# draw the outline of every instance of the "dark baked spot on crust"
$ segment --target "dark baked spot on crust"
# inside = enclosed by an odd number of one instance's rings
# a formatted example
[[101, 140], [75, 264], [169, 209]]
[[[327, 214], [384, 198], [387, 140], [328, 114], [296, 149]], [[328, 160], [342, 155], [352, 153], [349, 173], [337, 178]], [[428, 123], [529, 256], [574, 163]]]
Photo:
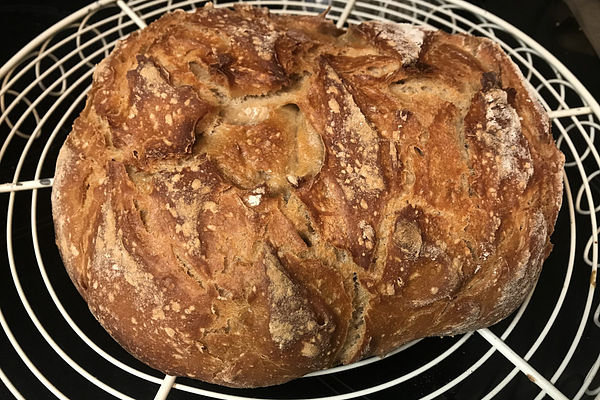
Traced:
[[486, 92], [494, 88], [500, 88], [503, 86], [502, 85], [497, 74], [491, 71], [487, 72], [484, 72], [481, 77], [481, 82], [482, 92]]
[[420, 227], [413, 221], [407, 221], [402, 219], [398, 219], [395, 224], [393, 236], [394, 244], [399, 248], [402, 253], [406, 254], [406, 257], [410, 259], [415, 259], [419, 256], [423, 242]]

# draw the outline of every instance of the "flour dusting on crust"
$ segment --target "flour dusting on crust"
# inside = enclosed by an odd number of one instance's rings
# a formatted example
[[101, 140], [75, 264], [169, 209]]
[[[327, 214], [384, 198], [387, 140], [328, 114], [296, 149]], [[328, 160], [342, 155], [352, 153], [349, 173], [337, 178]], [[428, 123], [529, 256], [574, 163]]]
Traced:
[[370, 30], [374, 35], [375, 42], [394, 51], [400, 56], [403, 65], [411, 64], [417, 60], [423, 44], [428, 29], [408, 24], [401, 24], [387, 23], [375, 21], [372, 21], [361, 24], [361, 28]]
[[[528, 147], [522, 144], [522, 134], [521, 125], [518, 114], [512, 106], [507, 102], [507, 94], [504, 90], [498, 89], [491, 89], [484, 94], [484, 98], [486, 103], [486, 130], [483, 137], [487, 145], [496, 149], [497, 151], [499, 179], [505, 179], [514, 175], [520, 182], [527, 182], [533, 173], [531, 155]], [[524, 162], [525, 166], [521, 168], [518, 162]]]

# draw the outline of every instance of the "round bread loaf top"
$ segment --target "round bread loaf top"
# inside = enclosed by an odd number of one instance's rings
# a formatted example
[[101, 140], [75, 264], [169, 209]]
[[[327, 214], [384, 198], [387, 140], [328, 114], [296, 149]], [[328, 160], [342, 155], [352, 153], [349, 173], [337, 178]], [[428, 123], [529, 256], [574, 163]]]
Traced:
[[163, 372], [235, 387], [253, 387], [282, 383], [312, 371], [390, 351], [411, 340], [427, 336], [456, 334], [490, 325], [509, 315], [533, 288], [551, 246], [549, 241], [561, 202], [563, 158], [552, 140], [547, 117], [517, 68], [495, 43], [485, 39], [446, 33], [409, 25], [368, 22], [341, 31], [322, 16], [283, 16], [243, 5], [230, 9], [206, 7], [193, 13], [173, 12], [119, 43], [111, 54], [97, 66], [88, 100], [59, 154], [52, 196], [57, 243], [68, 272], [95, 317], [122, 346], [141, 360]]

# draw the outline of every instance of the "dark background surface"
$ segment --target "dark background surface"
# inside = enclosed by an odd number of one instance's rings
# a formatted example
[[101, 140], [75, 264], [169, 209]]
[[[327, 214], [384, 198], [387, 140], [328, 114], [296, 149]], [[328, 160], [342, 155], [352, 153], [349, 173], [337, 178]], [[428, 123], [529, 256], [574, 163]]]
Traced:
[[[480, 0], [473, 3], [512, 23], [545, 47], [571, 70], [596, 99], [600, 99], [600, 61], [567, 6], [560, 0]], [[0, 66], [37, 35], [72, 12], [86, 5], [87, 1], [61, 1], [49, 2], [26, 0], [4, 0], [0, 6], [0, 37], [4, 38], [0, 51]], [[349, 385], [371, 379], [372, 384], [385, 381], [422, 363], [423, 351], [421, 347], [402, 353], [402, 358], [379, 362], [377, 369], [366, 369], [372, 376], [354, 376], [355, 372], [342, 374], [339, 381], [312, 379], [289, 384], [275, 392], [278, 397], [308, 395], [322, 391], [326, 385], [332, 392], [347, 391]], [[39, 231], [48, 233], [47, 237], [40, 237], [42, 248], [52, 249], [46, 262], [57, 288], [63, 299], [70, 299], [73, 308], [69, 311], [78, 324], [91, 325], [95, 323], [65, 275], [52, 242], [52, 224], [48, 210], [40, 206]], [[62, 320], [53, 321], [54, 315], [41, 313], [41, 320], [61, 347], [81, 349], [81, 354], [76, 350], [70, 352], [71, 356], [104, 381], [126, 388], [131, 384], [125, 374], [116, 371], [101, 360], [86, 358], [84, 345], [61, 333], [70, 330]], [[441, 367], [421, 375], [408, 387], [414, 395], [425, 395], [431, 382], [438, 387], [469, 366], [475, 357], [482, 356], [488, 347], [480, 336], [475, 335], [460, 353], [472, 353], [472, 358], [461, 358], [460, 354], [442, 363]], [[28, 354], [45, 375], [72, 399], [110, 398], [82, 380], [70, 381], [71, 377], [62, 374], [63, 362], [50, 352], [37, 352], [29, 350]], [[8, 358], [17, 360], [16, 353], [0, 348], [0, 365], [27, 398], [42, 399], [51, 397], [19, 361], [9, 362]], [[438, 399], [478, 399], [498, 382], [493, 380], [481, 380], [480, 386], [472, 378], [468, 386], [460, 385], [443, 395]], [[540, 313], [539, 321], [531, 315], [510, 338], [509, 343], [519, 354], [523, 354], [531, 343], [519, 339], [529, 337], [527, 330], [537, 330], [548, 316]], [[530, 310], [548, 310], [544, 305], [535, 304], [553, 296], [562, 276], [544, 273]], [[518, 379], [497, 397], [503, 399], [534, 398], [535, 386], [519, 373]], [[102, 344], [112, 355], [143, 371], [153, 374], [152, 370], [140, 364], [135, 364], [103, 331], [97, 330], [90, 339]], [[560, 389], [568, 393], [575, 393], [588, 367], [590, 358], [584, 358], [586, 367], [578, 368], [577, 362], [571, 363], [569, 371], [559, 382]], [[26, 319], [16, 297], [11, 282], [9, 294], [0, 289], [0, 303], [7, 319]], [[561, 334], [549, 337], [545, 350], [531, 360], [547, 376], [553, 374], [548, 360], [548, 369], [544, 370], [546, 357], [553, 356], [552, 362], [557, 365], [551, 346], [565, 348]], [[513, 367], [497, 354], [491, 364], [481, 369], [481, 374], [491, 376], [505, 376]], [[32, 349], [42, 340], [35, 334], [33, 325], [14, 328], [23, 346]], [[27, 228], [29, 210], [23, 206], [22, 216], [15, 216], [15, 221], [22, 221], [23, 226], [15, 225], [13, 236], [15, 242], [28, 239], [30, 233]], [[568, 218], [563, 209], [556, 232], [553, 243], [568, 242]], [[428, 352], [437, 354], [447, 348], [459, 338], [428, 339]], [[564, 266], [567, 254], [558, 245], [547, 265]], [[574, 320], [565, 319], [558, 321], [568, 333], [565, 337], [572, 337], [576, 326], [578, 308], [573, 310]], [[150, 386], [137, 390], [136, 398], [151, 398], [157, 387]], [[407, 394], [391, 390], [370, 399], [403, 398]], [[260, 390], [246, 393], [231, 390], [232, 395], [269, 396], [272, 392]], [[24, 284], [30, 292], [46, 289], [38, 282], [25, 280]], [[0, 280], [10, 279], [6, 272], [6, 256], [2, 255]], [[45, 297], [31, 305], [37, 310], [54, 307], [40, 303], [49, 300]], [[40, 191], [40, 204], [49, 204], [49, 191]], [[22, 193], [17, 196], [17, 202], [30, 203], [30, 193]], [[580, 274], [573, 278], [584, 282], [588, 278], [582, 264]], [[0, 399], [8, 398], [9, 394], [0, 382]], [[504, 321], [492, 330], [498, 334], [508, 325]], [[578, 240], [579, 247], [584, 246], [588, 236], [584, 232]], [[581, 304], [585, 294], [582, 290], [577, 299], [569, 299], [576, 304]], [[189, 399], [177, 391], [168, 399]], [[2, 197], [0, 203], [2, 214], [6, 208], [6, 197]], [[21, 263], [35, 265], [36, 261], [33, 256]], [[0, 335], [0, 346], [6, 346], [6, 339]], [[2, 182], [7, 179], [6, 171], [1, 170]], [[586, 333], [585, 337], [591, 340], [598, 337]], [[33, 252], [28, 245], [23, 251]], [[4, 161], [1, 167], [11, 164]], [[4, 129], [0, 134], [4, 140]]]

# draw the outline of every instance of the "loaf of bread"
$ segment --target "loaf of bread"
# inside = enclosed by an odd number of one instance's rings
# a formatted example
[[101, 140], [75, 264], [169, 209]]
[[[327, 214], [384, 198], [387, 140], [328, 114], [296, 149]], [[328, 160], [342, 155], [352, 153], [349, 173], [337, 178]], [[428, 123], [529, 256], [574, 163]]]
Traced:
[[252, 387], [279, 384], [316, 370], [386, 353], [413, 339], [435, 335], [452, 335], [491, 325], [513, 312], [532, 289], [551, 247], [549, 239], [561, 204], [563, 158], [552, 140], [548, 118], [517, 68], [496, 44], [486, 39], [401, 24], [366, 22], [342, 31], [322, 16], [282, 16], [255, 7], [214, 8], [210, 5], [193, 13], [172, 12], [121, 42], [96, 68], [87, 103], [58, 155], [52, 198], [56, 240], [69, 275], [101, 325], [133, 356], [166, 373], [234, 387]]

